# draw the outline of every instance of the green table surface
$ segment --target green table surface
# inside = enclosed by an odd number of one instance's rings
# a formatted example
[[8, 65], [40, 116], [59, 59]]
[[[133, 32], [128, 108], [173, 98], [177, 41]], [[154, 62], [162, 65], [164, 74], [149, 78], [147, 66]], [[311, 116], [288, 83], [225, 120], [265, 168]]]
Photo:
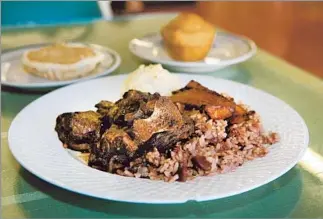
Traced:
[[[36, 217], [47, 218], [92, 218], [123, 217], [214, 217], [227, 218], [247, 217], [269, 218], [285, 217], [300, 218], [323, 218], [323, 82], [309, 73], [291, 65], [282, 60], [271, 55], [264, 51], [259, 50], [256, 56], [246, 62], [209, 74], [215, 77], [220, 77], [236, 81], [259, 88], [276, 96], [289, 104], [298, 111], [307, 123], [310, 133], [310, 143], [308, 151], [302, 160], [286, 174], [270, 183], [248, 192], [227, 198], [205, 202], [191, 202], [175, 205], [157, 205], [124, 203], [97, 199], [73, 193], [46, 183], [22, 168], [13, 157], [8, 148], [7, 132], [11, 122], [19, 111], [29, 103], [43, 95], [39, 93], [20, 92], [6, 89], [1, 90], [1, 185], [1, 196], [2, 218], [32, 218]], [[110, 21], [98, 21], [94, 23], [63, 26], [58, 26], [18, 29], [13, 29], [2, 31], [1, 42], [1, 50], [10, 49], [28, 44], [52, 42], [60, 40], [72, 40], [95, 43], [110, 47], [120, 53], [122, 60], [121, 66], [113, 74], [127, 73], [138, 67], [142, 62], [131, 54], [128, 49], [128, 42], [135, 37], [139, 37], [151, 32], [159, 31], [160, 27], [173, 17], [172, 13], [147, 16], [136, 16]]]

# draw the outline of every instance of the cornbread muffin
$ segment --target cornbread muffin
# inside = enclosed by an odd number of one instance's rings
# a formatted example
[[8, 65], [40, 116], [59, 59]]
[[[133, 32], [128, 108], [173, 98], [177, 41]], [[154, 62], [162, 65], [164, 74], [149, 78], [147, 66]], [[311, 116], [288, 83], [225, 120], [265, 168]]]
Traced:
[[22, 59], [23, 66], [26, 72], [45, 78], [52, 80], [69, 80], [85, 76], [89, 74], [102, 62], [104, 58], [104, 54], [82, 44], [70, 43], [58, 43], [52, 45], [33, 50], [30, 50], [24, 53]]
[[161, 34], [163, 38], [165, 48], [171, 57], [176, 60], [181, 61], [197, 61], [201, 60], [206, 57], [212, 45], [215, 35], [215, 27], [196, 14], [190, 13], [182, 13], [174, 19], [161, 29]]

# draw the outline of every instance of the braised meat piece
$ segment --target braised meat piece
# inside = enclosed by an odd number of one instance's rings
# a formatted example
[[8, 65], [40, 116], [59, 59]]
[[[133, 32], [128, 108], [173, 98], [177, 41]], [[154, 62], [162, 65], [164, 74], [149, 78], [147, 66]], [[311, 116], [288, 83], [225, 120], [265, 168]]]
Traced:
[[194, 132], [194, 124], [188, 117], [184, 117], [180, 112], [172, 101], [167, 97], [160, 97], [155, 103], [154, 111], [149, 118], [143, 119], [135, 120], [133, 124], [133, 131], [136, 137], [136, 140], [142, 144], [147, 145], [151, 148], [156, 147], [160, 151], [164, 151], [171, 147], [175, 145], [175, 143], [181, 140], [186, 139]]
[[110, 111], [111, 108], [114, 107], [115, 104], [112, 102], [104, 100], [101, 101], [97, 104], [94, 106], [97, 108], [97, 112], [101, 114], [102, 115], [108, 115]]
[[89, 166], [90, 166], [106, 171], [113, 172], [115, 164], [119, 164], [126, 165], [131, 158], [133, 158], [138, 148], [138, 146], [125, 131], [113, 125], [113, 126], [104, 133], [101, 138], [99, 144], [93, 145], [89, 159]]
[[90, 149], [90, 145], [100, 140], [100, 129], [101, 125], [100, 114], [93, 111], [87, 111], [85, 112], [63, 113], [57, 117], [56, 122], [55, 130], [58, 134], [59, 139], [63, 143], [65, 147], [70, 148], [74, 150], [81, 151], [87, 151]]
[[149, 117], [152, 113], [154, 108], [154, 103], [160, 96], [158, 93], [152, 94], [142, 92], [134, 90], [130, 90], [124, 94], [122, 98], [115, 103], [112, 103], [108, 101], [102, 101], [95, 105], [99, 114], [110, 117], [111, 122], [122, 127], [126, 126], [131, 127], [134, 120], [136, 119], [140, 119]]
[[232, 122], [243, 120], [247, 111], [238, 105], [234, 103], [233, 99], [229, 99], [214, 91], [210, 90], [202, 85], [195, 81], [190, 81], [185, 87], [179, 90], [173, 92], [171, 99], [174, 103], [183, 105], [185, 110], [189, 110], [196, 109], [205, 112], [210, 118], [215, 119], [228, 119], [235, 118]]
[[180, 141], [188, 139], [190, 135], [194, 134], [194, 124], [192, 120], [189, 117], [183, 116], [183, 125], [178, 129], [171, 131], [167, 131], [156, 133], [153, 134], [150, 139], [146, 142], [142, 148], [144, 149], [146, 148], [150, 149], [154, 147], [156, 147], [157, 148], [159, 152], [164, 152], [171, 148], [175, 146], [178, 141]]
[[182, 127], [184, 122], [181, 114], [177, 108], [168, 97], [160, 97], [155, 103], [154, 110], [150, 117], [143, 119], [134, 120], [133, 126], [133, 130], [137, 138], [140, 142], [144, 142], [150, 139], [153, 134], [162, 132], [167, 131], [173, 131], [178, 129]]

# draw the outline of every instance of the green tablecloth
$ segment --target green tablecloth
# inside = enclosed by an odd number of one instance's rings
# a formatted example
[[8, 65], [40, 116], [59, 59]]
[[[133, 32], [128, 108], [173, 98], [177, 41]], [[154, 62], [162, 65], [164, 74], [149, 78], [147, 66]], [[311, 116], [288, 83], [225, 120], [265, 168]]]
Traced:
[[[2, 102], [1, 129], [1, 174], [2, 183], [1, 192], [2, 218], [26, 218], [39, 217], [72, 218], [121, 217], [243, 217], [282, 217], [315, 218], [323, 217], [323, 94], [323, 81], [265, 52], [260, 50], [255, 57], [244, 63], [210, 74], [216, 77], [221, 77], [244, 83], [259, 88], [280, 98], [296, 109], [305, 120], [310, 130], [310, 148], [301, 162], [289, 172], [276, 180], [259, 188], [240, 195], [213, 201], [199, 203], [193, 202], [177, 205], [151, 205], [133, 204], [100, 200], [72, 193], [49, 184], [39, 179], [22, 168], [13, 157], [8, 148], [7, 132], [11, 122], [17, 113], [30, 102], [40, 97], [42, 94], [28, 93], [22, 93], [2, 90], [1, 95]], [[74, 40], [95, 43], [110, 47], [119, 52], [122, 57], [122, 63], [120, 67], [114, 74], [129, 72], [135, 69], [141, 62], [128, 51], [128, 43], [132, 38], [156, 31], [174, 15], [139, 16], [112, 22], [102, 21], [90, 24], [69, 26], [20, 29], [3, 31], [1, 38], [1, 46], [3, 50], [34, 43], [54, 42], [58, 40]]]

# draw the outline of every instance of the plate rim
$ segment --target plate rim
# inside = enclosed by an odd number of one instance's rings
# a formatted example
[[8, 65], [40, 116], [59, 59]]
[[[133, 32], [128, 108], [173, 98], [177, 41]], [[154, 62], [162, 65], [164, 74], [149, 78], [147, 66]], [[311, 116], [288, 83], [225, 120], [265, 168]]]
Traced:
[[[93, 43], [74, 41], [64, 41], [67, 43], [75, 43], [92, 46], [95, 46], [105, 50], [106, 51], [111, 55], [113, 60], [113, 64], [108, 68], [105, 70], [100, 74], [95, 74], [75, 79], [63, 81], [52, 81], [37, 83], [21, 83], [9, 82], [6, 80], [3, 81], [1, 78], [1, 84], [6, 86], [11, 87], [26, 89], [49, 88], [61, 87], [75, 83], [82, 82], [89, 80], [96, 79], [96, 78], [108, 75], [112, 73], [119, 67], [120, 67], [122, 60], [120, 54], [114, 50], [108, 47]], [[41, 43], [37, 44], [31, 44], [23, 46], [21, 46], [11, 49], [6, 50], [1, 56], [1, 65], [3, 62], [3, 57], [9, 55], [14, 52], [17, 52], [22, 51], [28, 49], [33, 49], [42, 47], [54, 44], [52, 43]]]
[[135, 46], [133, 42], [133, 40], [138, 39], [142, 39], [146, 37], [154, 37], [159, 36], [161, 35], [157, 32], [149, 33], [144, 35], [140, 37], [134, 38], [129, 41], [128, 46], [129, 51], [134, 55], [144, 60], [150, 61], [156, 63], [173, 67], [182, 67], [207, 68], [223, 67], [243, 62], [249, 59], [254, 56], [257, 52], [258, 50], [257, 46], [255, 42], [249, 38], [245, 36], [231, 33], [229, 32], [224, 31], [220, 31], [216, 33], [215, 40], [217, 35], [225, 35], [240, 39], [241, 40], [245, 41], [246, 43], [250, 48], [249, 52], [246, 53], [241, 56], [227, 60], [220, 61], [219, 63], [214, 63], [192, 62], [184, 62], [173, 60], [169, 60], [159, 59], [152, 56], [151, 57], [147, 57], [137, 53], [134, 48]]
[[[293, 168], [300, 160], [302, 158], [309, 147], [309, 130], [304, 120], [300, 114], [292, 107], [286, 102], [271, 94], [252, 86], [247, 85], [239, 82], [233, 81], [226, 79], [218, 78], [210, 76], [203, 76], [195, 74], [196, 77], [211, 78], [214, 80], [226, 81], [242, 86], [251, 88], [257, 90], [257, 91], [271, 96], [281, 103], [282, 103], [295, 113], [298, 118], [300, 123], [302, 123], [305, 132], [304, 135], [304, 144], [301, 151], [300, 149], [297, 159], [293, 160], [293, 162], [290, 162], [288, 166], [284, 168], [284, 171], [280, 171], [280, 174], [274, 175], [263, 180], [261, 184], [257, 184], [253, 186], [244, 188], [237, 191], [233, 191], [224, 195], [216, 197], [216, 198], [208, 196], [206, 198], [195, 196], [190, 199], [172, 200], [162, 200], [150, 201], [152, 200], [144, 201], [138, 201], [134, 198], [123, 198], [106, 197], [93, 194], [89, 192], [80, 191], [71, 187], [71, 185], [65, 185], [59, 182], [52, 178], [47, 177], [36, 173], [24, 163], [23, 159], [18, 158], [13, 152], [12, 147], [13, 129], [15, 128], [15, 124], [18, 117], [19, 119], [26, 109], [37, 102], [42, 100], [44, 96], [56, 95], [54, 94], [69, 87], [80, 86], [84, 83], [95, 83], [95, 81], [104, 80], [108, 78], [115, 77], [126, 77], [126, 75], [117, 75], [111, 76], [104, 78], [97, 78], [90, 81], [86, 81], [79, 83], [72, 84], [68, 86], [57, 89], [33, 101], [24, 107], [15, 117], [12, 121], [9, 128], [8, 133], [8, 145], [12, 155], [21, 166], [30, 172], [37, 177], [49, 183], [62, 189], [66, 190], [91, 197], [98, 198], [104, 200], [110, 200], [114, 201], [130, 203], [147, 204], [178, 204], [185, 203], [191, 201], [201, 202], [215, 200], [225, 198], [244, 193], [265, 185], [280, 177], [285, 174]], [[186, 77], [192, 77], [192, 74], [180, 74], [182, 75], [186, 75]], [[70, 159], [74, 159], [72, 155]]]

